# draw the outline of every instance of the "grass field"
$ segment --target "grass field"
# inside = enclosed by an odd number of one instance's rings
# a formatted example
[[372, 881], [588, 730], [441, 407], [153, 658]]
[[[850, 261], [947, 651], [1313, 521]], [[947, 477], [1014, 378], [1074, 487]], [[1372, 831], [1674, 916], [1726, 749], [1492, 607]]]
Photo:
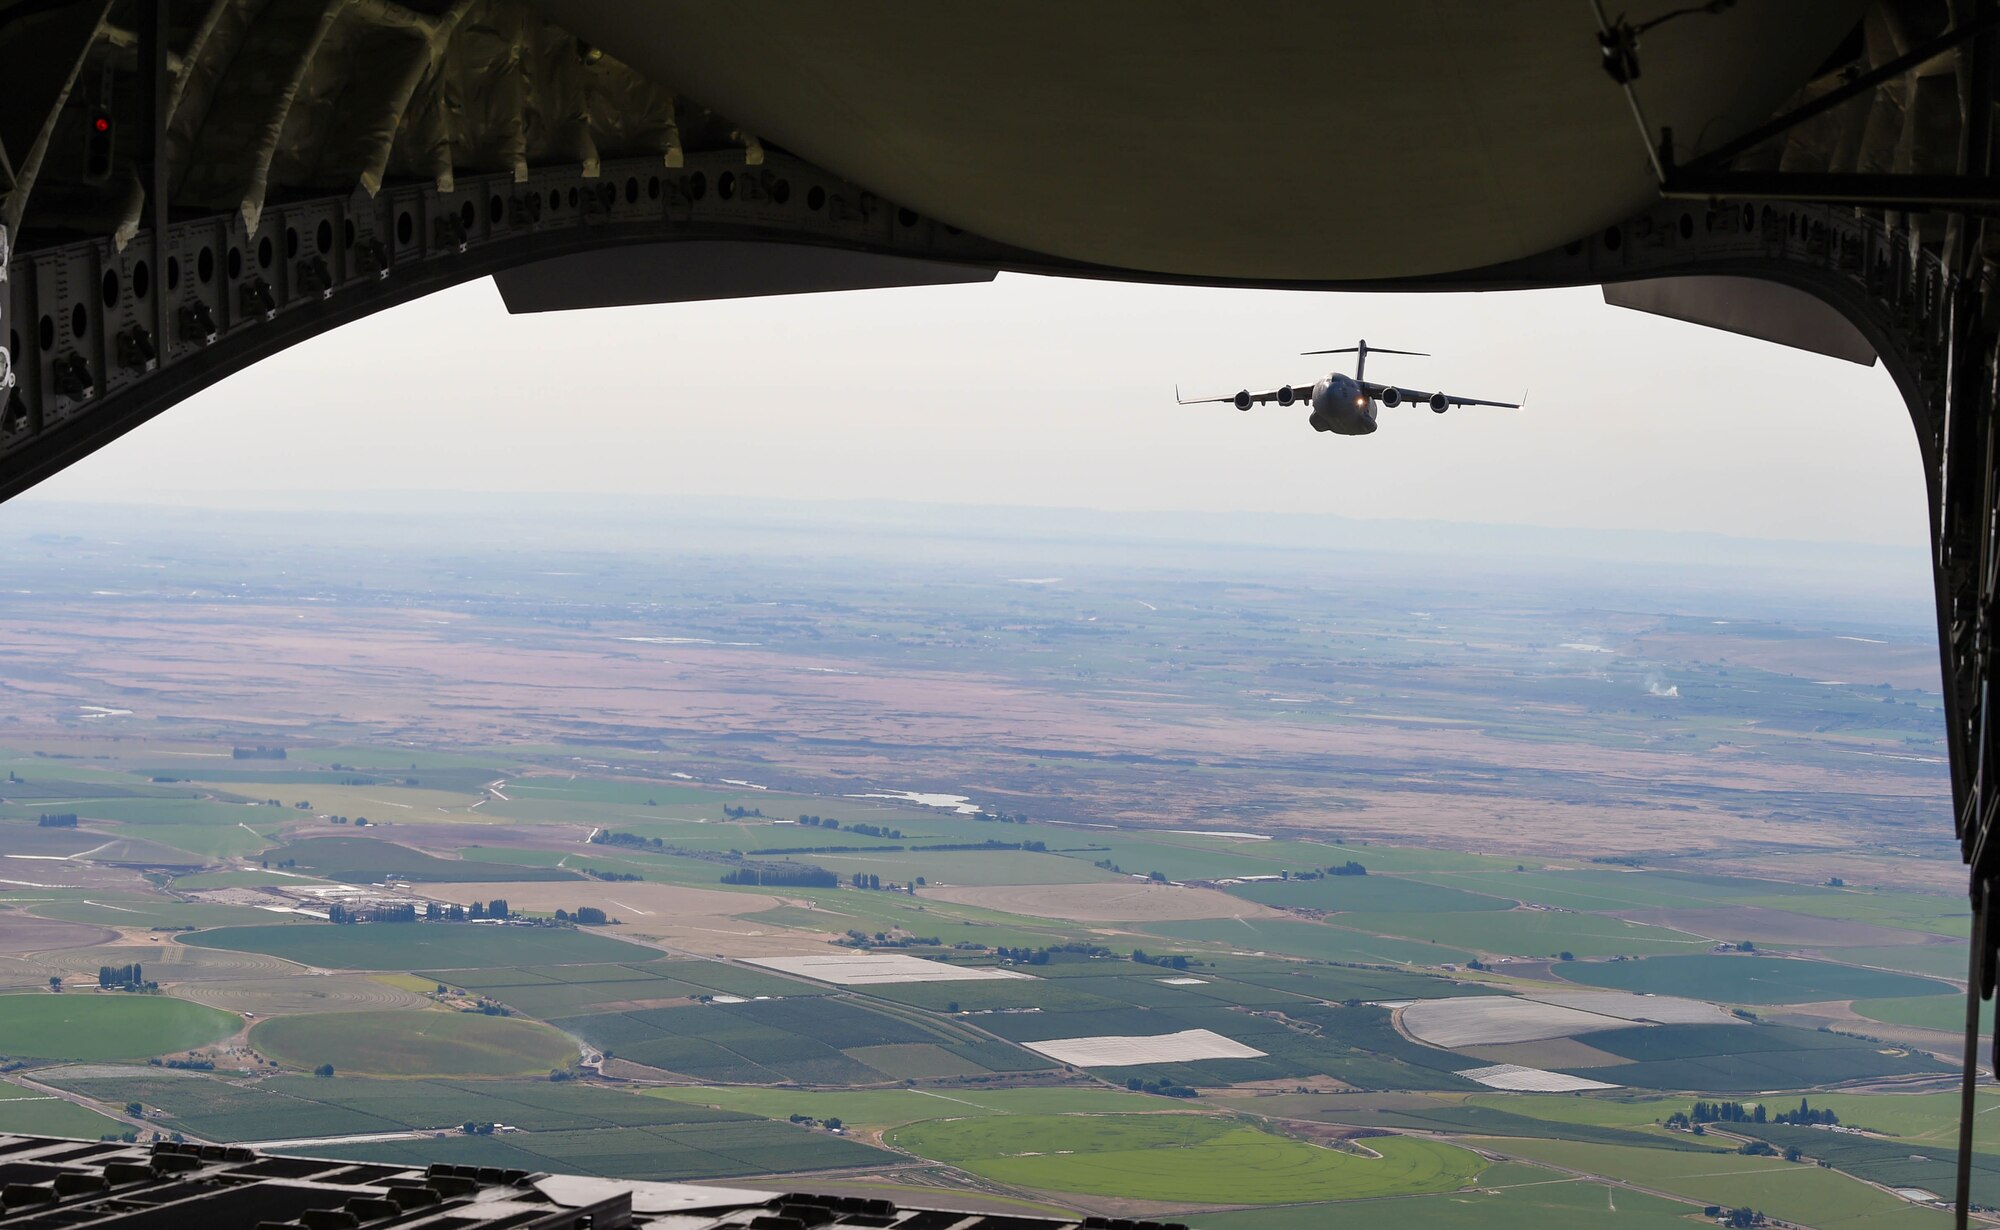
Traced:
[[249, 1042], [260, 1052], [289, 1066], [308, 1069], [331, 1062], [336, 1072], [380, 1076], [506, 1076], [545, 1072], [577, 1058], [576, 1046], [557, 1031], [536, 1022], [445, 1010], [306, 1014], [263, 1021], [252, 1029]]
[[1351, 1199], [1454, 1190], [1470, 1182], [1486, 1163], [1468, 1151], [1437, 1142], [1397, 1136], [1372, 1138], [1366, 1144], [1379, 1158], [1344, 1152], [1203, 1115], [1023, 1115], [927, 1121], [891, 1131], [885, 1139], [897, 1147], [1002, 1182], [1031, 1189], [1171, 1201], [1262, 1204]]
[[1949, 984], [1910, 975], [1851, 967], [1818, 961], [1773, 957], [1704, 954], [1608, 963], [1565, 963], [1560, 972], [1569, 982], [1650, 994], [1682, 996], [1724, 1003], [1757, 1004], [1799, 1003], [1841, 999], [1944, 995], [1954, 993]]
[[316, 967], [381, 971], [442, 970], [480, 968], [530, 963], [565, 963], [643, 961], [658, 955], [656, 950], [577, 930], [518, 926], [425, 923], [342, 926], [319, 925], [230, 927], [185, 937], [181, 942], [198, 946], [266, 954]]
[[1342, 916], [1342, 927], [1306, 921], [1233, 919], [1151, 923], [1143, 930], [1162, 937], [1225, 944], [1238, 951], [1269, 952], [1320, 960], [1377, 964], [1430, 966], [1463, 962], [1473, 957], [1471, 951], [1442, 944], [1376, 936], [1343, 925], [1350, 916]]
[[13, 1133], [94, 1138], [109, 1133], [121, 1133], [129, 1129], [122, 1123], [53, 1096], [35, 1095], [0, 1100], [0, 1133]]
[[158, 995], [70, 992], [59, 994], [0, 995], [0, 1053], [12, 1058], [85, 1061], [90, 1062], [153, 1057], [209, 1045], [235, 1033], [243, 1025], [240, 1018], [208, 1007]]
[[1186, 1112], [1187, 1106], [1179, 1100], [1094, 1086], [1005, 1089], [803, 1091], [754, 1088], [665, 1086], [647, 1089], [645, 1095], [777, 1119], [800, 1113], [822, 1120], [833, 1116], [857, 1127], [887, 1128], [930, 1119], [1004, 1115], [1042, 1115]]
[[1709, 940], [1680, 932], [1599, 915], [1551, 911], [1514, 910], [1505, 912], [1387, 913], [1350, 913], [1336, 919], [1342, 927], [1466, 947], [1484, 953], [1518, 956], [1553, 956], [1564, 950], [1580, 956], [1638, 955], [1701, 952], [1712, 946]]
[[1229, 887], [1231, 895], [1272, 906], [1309, 908], [1330, 911], [1483, 911], [1512, 909], [1513, 901], [1407, 878], [1382, 875], [1328, 876], [1310, 880], [1266, 881]]
[[1963, 980], [1967, 975], [1969, 950], [1964, 944], [1928, 944], [1924, 945], [1878, 947], [1845, 947], [1820, 949], [1820, 954], [1832, 960], [1882, 968]]
[[[1963, 1034], [1966, 1022], [1966, 996], [1958, 993], [1946, 995], [1857, 1000], [1852, 1005], [1853, 1012], [1872, 1020], [1951, 1032], [1956, 1035]], [[1981, 1004], [1981, 1033], [1991, 1035], [1994, 1028], [1994, 1005], [1991, 1001]]]
[[1512, 1155], [1586, 1173], [1613, 1176], [1652, 1189], [1722, 1206], [1755, 1208], [1773, 1217], [1826, 1230], [1943, 1230], [1951, 1224], [1949, 1214], [1915, 1207], [1888, 1193], [1831, 1170], [1772, 1158], [1688, 1153], [1552, 1140], [1484, 1140], [1472, 1142]]
[[[1629, 1190], [1611, 1190], [1607, 1185], [1571, 1179], [1556, 1172], [1499, 1162], [1478, 1178], [1478, 1191], [1380, 1200], [1366, 1206], [1372, 1224], [1421, 1227], [1427, 1230], [1664, 1230], [1689, 1230], [1690, 1205]], [[1270, 1209], [1188, 1215], [1186, 1220], [1198, 1230], [1321, 1230], [1352, 1211], [1333, 1206], [1307, 1204]], [[1505, 1172], [1510, 1182], [1494, 1183], [1495, 1172]]]
[[331, 837], [310, 839], [263, 853], [263, 858], [275, 862], [286, 860], [294, 862], [300, 870], [333, 880], [358, 884], [381, 883], [392, 879], [416, 882], [482, 882], [579, 880], [575, 873], [550, 867], [441, 858], [384, 840], [371, 838]]

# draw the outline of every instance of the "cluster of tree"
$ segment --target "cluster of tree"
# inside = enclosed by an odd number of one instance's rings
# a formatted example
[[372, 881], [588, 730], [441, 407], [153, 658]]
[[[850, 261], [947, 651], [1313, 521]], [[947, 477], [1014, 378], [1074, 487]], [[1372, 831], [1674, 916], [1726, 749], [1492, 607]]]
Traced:
[[1691, 1109], [1690, 1116], [1693, 1123], [1731, 1122], [1763, 1124], [1767, 1122], [1767, 1111], [1763, 1104], [1745, 1105], [1734, 1101], [1712, 1102], [1696, 1101]]
[[1777, 1152], [1773, 1145], [1765, 1141], [1752, 1139], [1744, 1142], [1737, 1150], [1738, 1154], [1753, 1156], [1774, 1156]]
[[902, 839], [903, 835], [901, 829], [892, 829], [865, 823], [851, 823], [847, 826], [849, 832], [867, 836], [896, 840]]
[[[466, 920], [467, 912], [465, 907], [457, 904], [446, 904], [435, 902], [427, 902], [425, 908], [425, 917], [427, 921], [438, 921], [461, 922]], [[441, 994], [444, 989], [440, 987]]]
[[1009, 813], [1002, 811], [982, 811], [975, 814], [975, 820], [1003, 823], [1019, 823], [1024, 824], [1029, 822], [1025, 813]]
[[333, 1077], [335, 1074], [334, 1066], [330, 1063], [323, 1063], [314, 1069], [313, 1073], [316, 1077], [329, 1078]]
[[788, 1116], [788, 1121], [796, 1125], [805, 1127], [822, 1126], [833, 1131], [841, 1131], [844, 1125], [843, 1120], [837, 1117], [828, 1117], [822, 1120], [805, 1115], [795, 1113]]
[[476, 901], [471, 904], [468, 910], [469, 918], [474, 919], [487, 918], [505, 920], [513, 916], [509, 904], [505, 899], [497, 898], [483, 904]]
[[721, 882], [728, 884], [780, 887], [837, 887], [840, 882], [836, 873], [815, 865], [785, 861], [775, 862], [747, 862], [721, 876]]
[[1723, 952], [1734, 951], [1746, 953], [1753, 953], [1757, 951], [1754, 941], [1741, 941], [1733, 944], [1725, 942], [1716, 944], [1714, 950]]
[[283, 746], [270, 747], [259, 745], [252, 747], [233, 747], [232, 752], [233, 758], [239, 760], [287, 760], [287, 751]]
[[1483, 971], [1489, 968], [1484, 962], [1475, 957], [1466, 961], [1465, 965], [1467, 969], [1475, 971]]
[[1774, 1118], [1774, 1123], [1807, 1126], [1819, 1124], [1836, 1125], [1840, 1122], [1836, 1113], [1829, 1108], [1812, 1108], [1807, 1099], [1803, 1097], [1796, 1111], [1780, 1111]]
[[881, 930], [871, 935], [855, 929], [849, 929], [844, 936], [834, 941], [837, 945], [865, 949], [880, 948], [943, 947], [941, 937], [934, 936], [926, 937], [913, 935], [893, 936]]
[[608, 924], [609, 920], [603, 909], [591, 906], [582, 906], [572, 913], [560, 908], [555, 911], [555, 917], [558, 922], [571, 922], [585, 926], [602, 926]]
[[157, 990], [157, 983], [150, 983], [145, 980], [141, 963], [134, 962], [118, 966], [100, 965], [98, 973], [98, 987], [108, 989], [141, 990]]
[[[412, 903], [380, 903], [368, 906], [352, 907], [336, 902], [329, 905], [328, 916], [330, 922], [341, 925], [350, 925], [360, 923], [413, 923], [417, 921], [416, 906]], [[434, 917], [427, 905], [426, 917]]]
[[1162, 871], [1154, 870], [1149, 872], [1147, 877], [1149, 881], [1163, 884], [1170, 883], [1169, 879]]
[[76, 828], [79, 820], [77, 813], [43, 813], [38, 816], [38, 826], [46, 828]]
[[799, 824], [810, 827], [825, 827], [831, 829], [837, 829], [841, 826], [837, 819], [825, 818], [812, 814], [800, 814], [797, 819]]
[[1705, 1214], [1718, 1220], [1724, 1221], [1731, 1230], [1746, 1230], [1767, 1224], [1767, 1219], [1763, 1213], [1749, 1208], [1733, 1208], [1725, 1210], [1718, 1206], [1707, 1206], [1704, 1210]]
[[879, 875], [858, 872], [851, 874], [850, 883], [852, 887], [864, 889], [881, 889], [881, 881]]
[[630, 848], [660, 850], [664, 848], [664, 842], [659, 838], [647, 838], [637, 834], [600, 829], [589, 837], [589, 841], [594, 844], [605, 844]]
[[733, 819], [764, 818], [760, 808], [746, 808], [729, 805], [725, 805], [723, 809], [725, 816]]
[[161, 1066], [169, 1069], [199, 1071], [213, 1071], [216, 1066], [213, 1061], [205, 1058], [169, 1059], [152, 1058], [147, 1061], [152, 1066]]
[[594, 868], [582, 868], [583, 873], [587, 876], [601, 881], [612, 882], [619, 882], [642, 881], [643, 877], [638, 874], [602, 870]]
[[1038, 949], [997, 947], [993, 950], [1001, 959], [1030, 965], [1046, 965], [1055, 955], [1078, 955], [1088, 957], [1106, 957], [1114, 955], [1110, 949], [1096, 945], [1072, 942]]
[[1135, 963], [1157, 966], [1177, 970], [1185, 970], [1189, 968], [1189, 961], [1187, 957], [1179, 954], [1154, 956], [1141, 949], [1135, 949], [1130, 956]]
[[460, 1126], [463, 1134], [470, 1135], [489, 1136], [493, 1134], [497, 1126], [493, 1123], [477, 1123], [468, 1120]]
[[1843, 878], [1838, 876], [1831, 876], [1826, 882], [1826, 887], [1841, 888], [1846, 886]]
[[1194, 1098], [1199, 1096], [1198, 1091], [1191, 1087], [1175, 1084], [1166, 1080], [1143, 1080], [1138, 1077], [1127, 1078], [1126, 1085], [1127, 1090], [1178, 1098]]
[[1349, 860], [1338, 866], [1330, 866], [1325, 869], [1326, 874], [1330, 876], [1364, 876], [1368, 874], [1366, 867], [1355, 860]]
[[460, 1011], [464, 1013], [503, 1017], [511, 1016], [511, 1009], [499, 1002], [481, 997], [474, 1005], [461, 1007]]

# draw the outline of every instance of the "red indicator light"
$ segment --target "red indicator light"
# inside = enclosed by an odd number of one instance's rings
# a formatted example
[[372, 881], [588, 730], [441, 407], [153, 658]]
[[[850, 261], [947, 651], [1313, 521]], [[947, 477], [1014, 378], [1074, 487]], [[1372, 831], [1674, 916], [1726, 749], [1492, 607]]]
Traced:
[[96, 132], [101, 134], [108, 133], [111, 128], [111, 122], [109, 118], [105, 116], [99, 115], [93, 119], [93, 127]]

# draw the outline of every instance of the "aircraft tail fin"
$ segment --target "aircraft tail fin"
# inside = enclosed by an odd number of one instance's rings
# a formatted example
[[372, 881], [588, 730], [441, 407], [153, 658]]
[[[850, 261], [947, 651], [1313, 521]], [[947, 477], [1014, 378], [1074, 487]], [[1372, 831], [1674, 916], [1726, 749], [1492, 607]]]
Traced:
[[1347, 353], [1409, 355], [1423, 357], [1430, 357], [1429, 352], [1417, 352], [1378, 347], [1364, 343], [1358, 346], [1306, 352], [1301, 352], [1304, 356]]

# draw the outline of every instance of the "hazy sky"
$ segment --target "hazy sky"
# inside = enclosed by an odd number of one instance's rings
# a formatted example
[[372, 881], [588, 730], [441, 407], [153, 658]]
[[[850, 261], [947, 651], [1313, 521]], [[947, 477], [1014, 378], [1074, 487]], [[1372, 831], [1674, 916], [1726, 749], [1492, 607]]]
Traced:
[[[41, 487], [27, 499], [142, 499], [204, 504], [218, 493], [432, 489], [938, 501], [1155, 510], [1294, 512], [1586, 527], [1672, 529], [1919, 546], [1927, 539], [1923, 487], [1912, 429], [1885, 373], [1603, 305], [1597, 289], [1460, 296], [1362, 295], [1168, 288], [1005, 276], [995, 283], [510, 317], [486, 281], [394, 309], [294, 348], [202, 393]], [[1175, 406], [1174, 384], [1192, 396], [1310, 381], [1324, 369], [1297, 351], [1351, 344], [1359, 336], [1436, 358], [1377, 357], [1369, 375], [1499, 400], [1530, 392], [1526, 411], [1384, 409], [1382, 430], [1366, 439], [1315, 435], [1299, 410]]]

